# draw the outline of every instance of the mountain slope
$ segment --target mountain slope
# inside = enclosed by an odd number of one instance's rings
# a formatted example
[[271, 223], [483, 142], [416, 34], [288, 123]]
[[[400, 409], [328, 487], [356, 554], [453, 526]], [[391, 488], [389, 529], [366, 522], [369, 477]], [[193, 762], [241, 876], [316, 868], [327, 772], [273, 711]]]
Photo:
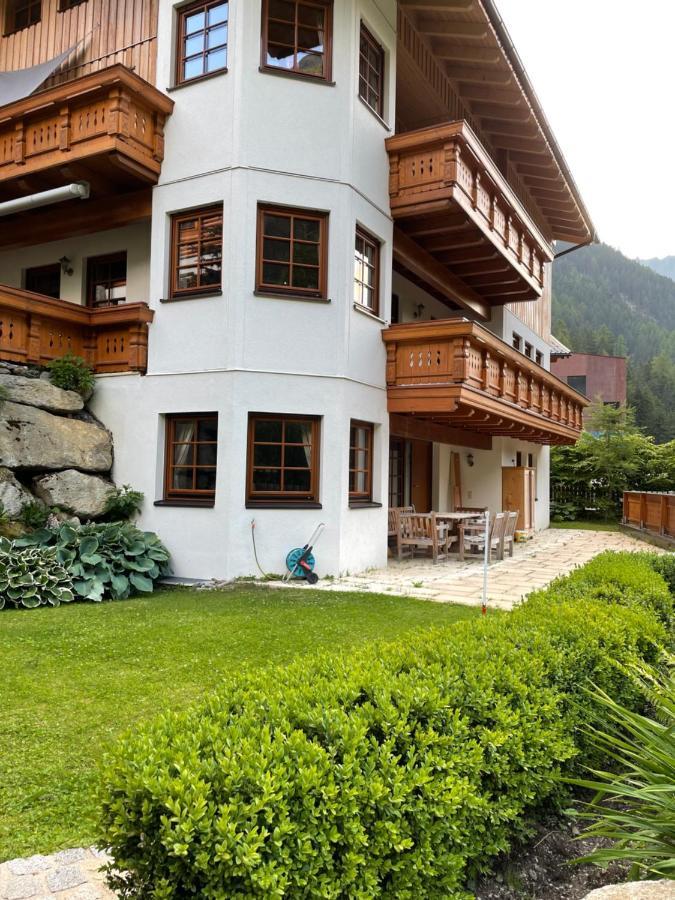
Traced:
[[657, 273], [670, 279], [675, 280], [675, 256], [668, 256], [663, 258], [655, 258], [639, 260], [640, 263], [650, 268]]
[[649, 268], [606, 245], [601, 244], [577, 250], [554, 263], [553, 282], [553, 331], [566, 345], [579, 352], [629, 355], [629, 402], [636, 406], [638, 423], [661, 442], [675, 437], [675, 282], [654, 272]]

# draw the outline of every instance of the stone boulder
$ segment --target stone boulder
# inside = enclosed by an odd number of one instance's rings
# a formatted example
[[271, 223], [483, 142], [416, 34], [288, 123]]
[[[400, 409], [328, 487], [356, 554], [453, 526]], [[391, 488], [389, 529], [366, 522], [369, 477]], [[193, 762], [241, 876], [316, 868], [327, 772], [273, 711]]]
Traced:
[[48, 475], [34, 480], [34, 493], [49, 506], [55, 506], [82, 518], [97, 518], [105, 512], [106, 501], [114, 491], [114, 485], [98, 476], [85, 474], [72, 468], [58, 473]]
[[78, 412], [84, 408], [83, 398], [76, 392], [62, 390], [45, 380], [0, 373], [0, 393], [5, 392], [9, 400], [18, 403], [40, 408], [51, 412], [64, 414]]
[[675, 881], [671, 880], [632, 882], [620, 885], [610, 885], [593, 891], [586, 896], [585, 900], [675, 900]]
[[44, 410], [7, 401], [0, 408], [0, 466], [38, 471], [49, 471], [75, 468], [90, 472], [108, 472], [112, 466], [112, 442], [110, 434], [99, 425], [54, 415]]
[[31, 494], [15, 477], [11, 470], [4, 468], [0, 468], [0, 502], [2, 509], [10, 519], [18, 519], [25, 506], [34, 501], [34, 497]]

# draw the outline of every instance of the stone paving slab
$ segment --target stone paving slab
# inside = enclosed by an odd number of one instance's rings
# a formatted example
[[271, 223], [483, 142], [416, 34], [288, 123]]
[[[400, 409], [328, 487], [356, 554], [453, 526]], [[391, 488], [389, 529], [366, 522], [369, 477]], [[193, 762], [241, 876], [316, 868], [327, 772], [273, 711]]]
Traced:
[[104, 874], [100, 870], [108, 861], [107, 855], [95, 848], [76, 848], [57, 852], [51, 856], [35, 855], [29, 858], [11, 860], [0, 865], [0, 900], [82, 900], [114, 900], [115, 895], [106, 887]]

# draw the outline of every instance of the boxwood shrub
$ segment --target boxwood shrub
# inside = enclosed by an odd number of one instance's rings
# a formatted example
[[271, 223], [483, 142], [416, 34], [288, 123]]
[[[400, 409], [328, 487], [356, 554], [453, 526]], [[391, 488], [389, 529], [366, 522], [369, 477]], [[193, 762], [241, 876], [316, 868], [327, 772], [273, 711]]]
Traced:
[[578, 590], [584, 569], [538, 594], [513, 613], [418, 633], [402, 642], [300, 660], [289, 667], [253, 673], [225, 683], [219, 694], [184, 712], [167, 714], [125, 736], [105, 762], [100, 791], [102, 811], [101, 844], [110, 847], [117, 873], [109, 877], [121, 897], [162, 898], [338, 897], [461, 898], [469, 877], [490, 867], [490, 860], [526, 832], [528, 817], [541, 804], [560, 800], [560, 774], [570, 774], [593, 757], [579, 727], [587, 717], [584, 687], [589, 679], [625, 704], [639, 704], [635, 686], [615, 662], [654, 661], [669, 638], [661, 618], [664, 582], [645, 561], [639, 563], [650, 576], [642, 589], [623, 559], [607, 557], [590, 570], [593, 589], [601, 586], [594, 573], [606, 571], [612, 591], [610, 604], [597, 590], [589, 600]]

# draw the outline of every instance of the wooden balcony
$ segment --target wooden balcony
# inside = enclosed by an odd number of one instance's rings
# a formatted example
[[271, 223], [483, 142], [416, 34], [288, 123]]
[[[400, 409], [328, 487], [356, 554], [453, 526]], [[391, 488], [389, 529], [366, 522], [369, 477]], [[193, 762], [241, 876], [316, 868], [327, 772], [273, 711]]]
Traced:
[[654, 535], [675, 540], [675, 493], [643, 492], [623, 492], [623, 523]]
[[390, 198], [392, 214], [395, 220], [395, 260], [415, 273], [430, 274], [427, 283], [437, 288], [445, 279], [447, 294], [460, 305], [484, 316], [491, 306], [540, 298], [544, 290], [545, 264], [553, 258], [552, 247], [543, 236], [467, 123], [457, 121], [396, 135], [386, 141], [390, 162]]
[[388, 408], [390, 413], [413, 415], [418, 419], [439, 423], [490, 436], [507, 436], [542, 444], [574, 444], [582, 431], [582, 413], [589, 401], [533, 361], [519, 353], [481, 326], [464, 318], [410, 324], [394, 325], [382, 332], [387, 349], [387, 368]]
[[96, 373], [145, 372], [147, 368], [148, 329], [155, 313], [144, 303], [125, 303], [115, 307], [92, 309], [68, 302], [0, 285], [0, 361], [38, 365], [43, 365], [69, 352], [84, 358]]

